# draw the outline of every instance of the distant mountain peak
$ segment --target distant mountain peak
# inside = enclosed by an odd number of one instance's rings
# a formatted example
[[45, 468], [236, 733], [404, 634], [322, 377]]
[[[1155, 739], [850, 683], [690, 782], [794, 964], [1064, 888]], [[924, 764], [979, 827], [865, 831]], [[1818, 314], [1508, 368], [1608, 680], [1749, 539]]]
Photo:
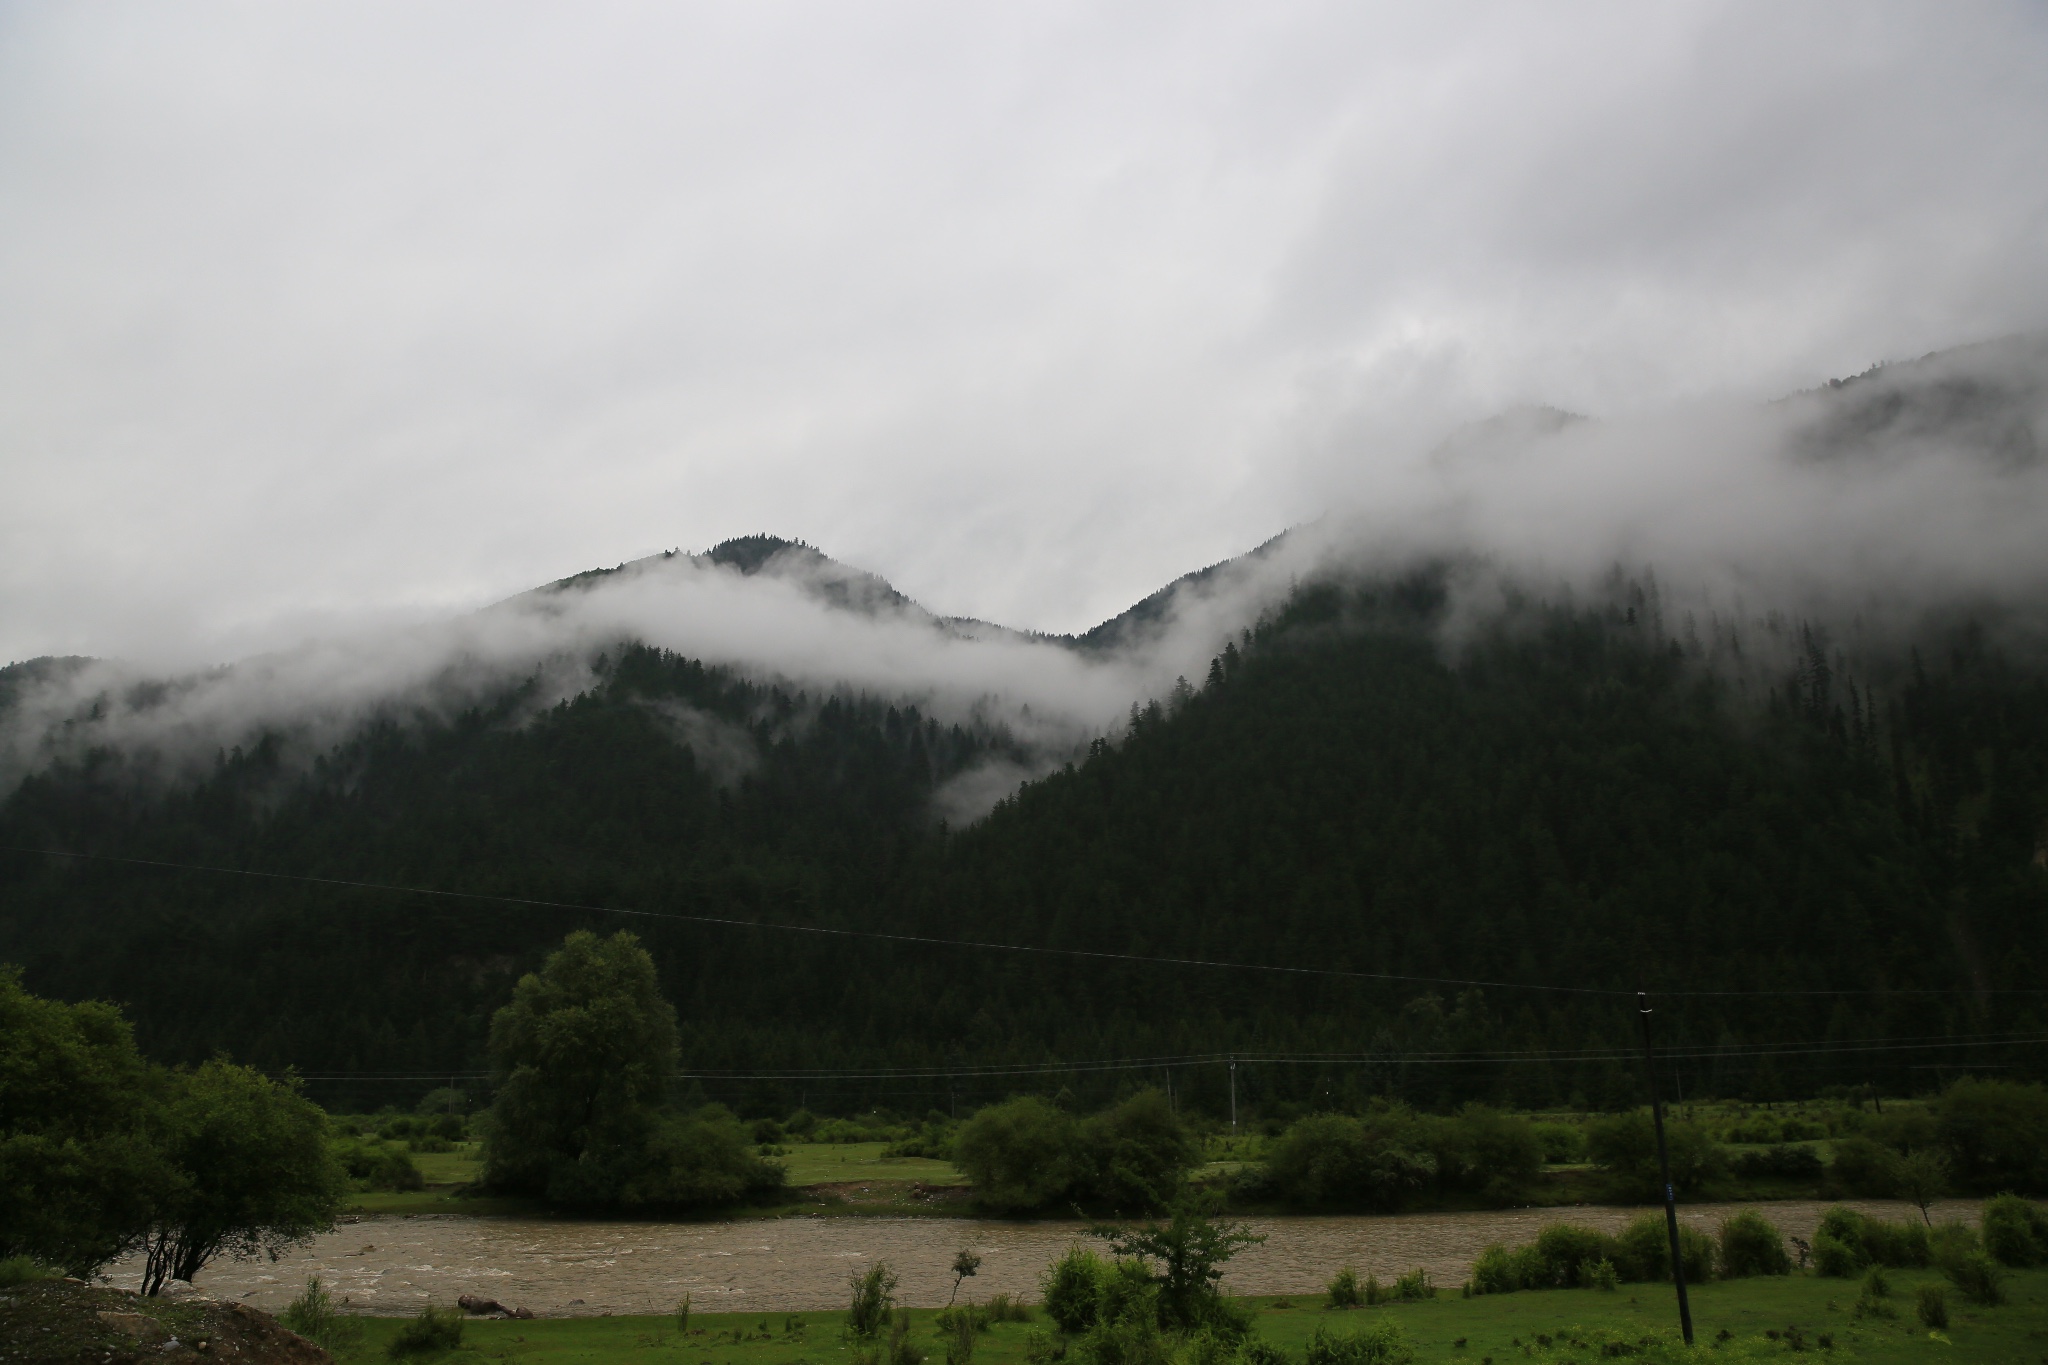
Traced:
[[742, 574], [751, 575], [758, 572], [772, 560], [790, 552], [807, 561], [833, 563], [823, 552], [801, 540], [793, 541], [765, 533], [730, 538], [707, 550], [702, 557], [715, 564], [738, 569]]

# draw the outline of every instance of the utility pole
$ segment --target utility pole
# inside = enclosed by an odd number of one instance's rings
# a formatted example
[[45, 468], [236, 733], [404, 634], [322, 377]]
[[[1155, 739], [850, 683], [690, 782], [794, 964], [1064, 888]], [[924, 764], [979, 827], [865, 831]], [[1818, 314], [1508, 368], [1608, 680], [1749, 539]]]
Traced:
[[1656, 1078], [1650, 1023], [1651, 1012], [1647, 992], [1638, 991], [1638, 1010], [1642, 1037], [1646, 1079], [1650, 1095], [1664, 1197], [1672, 1271], [1676, 1291], [1682, 1334], [1687, 1347], [1694, 1345], [1694, 1332], [1683, 1268], [1678, 1224], [1675, 1206], [1675, 1191], [1671, 1178], [1661, 1099]]
[[1233, 1055], [1229, 1062], [1229, 1082], [1231, 1126], [1233, 1137], [1237, 1136], [1238, 1126], [1236, 1090], [1237, 1060]]

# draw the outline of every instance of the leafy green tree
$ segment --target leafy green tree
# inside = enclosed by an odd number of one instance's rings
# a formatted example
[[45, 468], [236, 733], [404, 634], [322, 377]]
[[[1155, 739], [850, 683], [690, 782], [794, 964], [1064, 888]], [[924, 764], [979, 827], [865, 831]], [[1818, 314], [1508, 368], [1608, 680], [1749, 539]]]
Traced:
[[1297, 1121], [1267, 1151], [1266, 1182], [1283, 1201], [1303, 1207], [1361, 1207], [1391, 1211], [1434, 1183], [1439, 1169], [1421, 1125], [1405, 1110], [1394, 1107], [1361, 1119], [1340, 1115], [1317, 1115]]
[[1951, 1168], [1949, 1158], [1939, 1149], [1925, 1148], [1906, 1154], [1897, 1164], [1897, 1182], [1900, 1196], [1922, 1212], [1924, 1224], [1931, 1229], [1930, 1205], [1949, 1191]]
[[1166, 1208], [1179, 1193], [1187, 1173], [1199, 1165], [1203, 1155], [1199, 1142], [1177, 1116], [1164, 1092], [1149, 1088], [1079, 1125], [1078, 1158], [1083, 1171], [1079, 1182], [1090, 1197], [1113, 1209], [1135, 1212]]
[[993, 1211], [1024, 1212], [1042, 1208], [1068, 1192], [1075, 1182], [1078, 1165], [1078, 1129], [1072, 1117], [1038, 1097], [1022, 1097], [981, 1109], [962, 1124], [954, 1144], [956, 1162], [972, 1181], [976, 1200]]
[[1105, 1227], [1090, 1230], [1105, 1239], [1119, 1258], [1141, 1258], [1153, 1265], [1152, 1277], [1157, 1286], [1160, 1325], [1173, 1330], [1189, 1331], [1219, 1322], [1221, 1297], [1218, 1287], [1225, 1263], [1242, 1248], [1264, 1242], [1265, 1234], [1255, 1233], [1238, 1223], [1213, 1218], [1205, 1208], [1186, 1198], [1176, 1203], [1168, 1220], [1129, 1228]]
[[[1613, 1174], [1630, 1193], [1647, 1198], [1658, 1197], [1663, 1183], [1652, 1116], [1645, 1110], [1599, 1118], [1587, 1126], [1587, 1150], [1593, 1161]], [[1692, 1193], [1727, 1172], [1726, 1155], [1707, 1131], [1695, 1125], [1667, 1120], [1665, 1128], [1672, 1184], [1681, 1192]]]
[[577, 930], [534, 972], [518, 981], [511, 1001], [492, 1020], [491, 1051], [499, 1089], [485, 1127], [485, 1182], [494, 1189], [534, 1195], [572, 1207], [632, 1207], [728, 1202], [781, 1183], [783, 1169], [749, 1154], [746, 1131], [722, 1108], [680, 1117], [666, 1107], [679, 1052], [674, 1010], [660, 994], [654, 962], [632, 934], [621, 932], [607, 939]]
[[96, 1002], [69, 1004], [37, 998], [23, 989], [18, 968], [0, 965], [0, 1259], [27, 1254], [79, 1277], [89, 1277], [140, 1239], [178, 1176], [149, 1131], [147, 1120], [161, 1100], [164, 1078], [141, 1060], [127, 1022], [113, 1006]]
[[251, 1068], [216, 1058], [187, 1073], [176, 1073], [160, 1118], [162, 1151], [179, 1173], [176, 1185], [160, 1203], [145, 1242], [144, 1293], [156, 1294], [168, 1279], [192, 1281], [209, 1262], [221, 1255], [276, 1258], [331, 1227], [349, 1188], [346, 1175], [330, 1149], [326, 1113], [298, 1093], [297, 1081], [278, 1082]]

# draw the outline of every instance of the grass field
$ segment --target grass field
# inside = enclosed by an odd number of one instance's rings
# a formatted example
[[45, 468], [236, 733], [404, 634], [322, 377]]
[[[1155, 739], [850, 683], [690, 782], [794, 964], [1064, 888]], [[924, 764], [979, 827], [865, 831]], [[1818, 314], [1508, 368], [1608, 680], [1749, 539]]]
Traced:
[[925, 1158], [884, 1157], [885, 1142], [840, 1144], [782, 1143], [787, 1155], [778, 1158], [787, 1168], [789, 1185], [800, 1186], [871, 1181], [902, 1181], [944, 1186], [965, 1185], [966, 1177], [949, 1162]]
[[[1935, 1272], [1893, 1271], [1895, 1321], [1853, 1318], [1855, 1283], [1807, 1276], [1714, 1283], [1694, 1288], [1693, 1310], [1704, 1362], [1724, 1354], [1713, 1348], [1721, 1331], [1772, 1356], [1888, 1365], [1938, 1361], [1961, 1365], [2037, 1365], [2048, 1358], [2048, 1271], [2014, 1272], [2007, 1306], [1987, 1310], [1960, 1304], [1951, 1290], [1951, 1328], [1934, 1339], [1914, 1321], [1911, 1306], [1917, 1285], [1943, 1282]], [[1529, 1292], [1464, 1300], [1455, 1296], [1382, 1308], [1333, 1313], [1307, 1298], [1256, 1300], [1258, 1333], [1298, 1361], [1317, 1327], [1342, 1332], [1384, 1315], [1403, 1325], [1419, 1364], [1595, 1360], [1600, 1354], [1568, 1344], [1577, 1332], [1606, 1330], [1637, 1340], [1649, 1332], [1676, 1335], [1673, 1295], [1667, 1287], [1636, 1285], [1605, 1293], [1588, 1290]], [[626, 1361], [658, 1365], [835, 1365], [853, 1360], [838, 1312], [790, 1315], [694, 1315], [689, 1334], [679, 1332], [673, 1320], [654, 1316], [469, 1322], [461, 1349], [438, 1357], [442, 1361], [516, 1360], [541, 1365]], [[973, 1365], [1026, 1365], [1025, 1338], [1040, 1324], [1001, 1324], [980, 1337]], [[401, 1320], [364, 1319], [365, 1340], [346, 1362], [380, 1361]], [[930, 1310], [914, 1310], [912, 1339], [936, 1362], [944, 1360]]]

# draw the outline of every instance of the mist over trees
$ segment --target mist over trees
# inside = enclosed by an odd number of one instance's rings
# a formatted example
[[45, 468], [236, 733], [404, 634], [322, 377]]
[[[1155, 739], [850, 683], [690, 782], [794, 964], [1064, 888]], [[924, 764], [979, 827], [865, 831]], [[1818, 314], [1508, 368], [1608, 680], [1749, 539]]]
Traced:
[[[583, 906], [627, 909], [673, 1009], [685, 1107], [713, 1099], [748, 1114], [972, 1107], [1036, 1085], [1090, 1110], [1171, 1078], [1165, 1073], [988, 1080], [958, 1071], [1110, 1057], [1216, 1057], [1175, 1074], [1179, 1103], [1222, 1113], [1232, 1053], [1244, 1105], [1284, 1116], [1389, 1097], [1441, 1112], [1469, 1102], [1627, 1106], [1638, 1098], [1626, 997], [1190, 967], [1168, 957], [1540, 987], [1650, 988], [1683, 1093], [1772, 1099], [1838, 1085], [1926, 1091], [1976, 1066], [2040, 1075], [2039, 1051], [1995, 1041], [2041, 1029], [2040, 948], [2048, 922], [2048, 669], [1956, 609], [1893, 639], [1785, 617], [1746, 622], [1689, 617], [1643, 578], [1556, 600], [1512, 592], [1478, 612], [1463, 567], [1443, 562], [1403, 573], [1314, 575], [1124, 726], [967, 828], [943, 824], [941, 794], [961, 776], [1030, 757], [1024, 743], [991, 719], [943, 724], [911, 703], [769, 682], [641, 644], [605, 649], [581, 693], [552, 705], [539, 675], [458, 713], [379, 721], [302, 769], [267, 741], [225, 753], [193, 784], [139, 785], [114, 750], [51, 764], [0, 802], [0, 953], [50, 995], [121, 1000], [152, 1057], [195, 1064], [223, 1047], [267, 1067], [299, 1066], [324, 1102], [363, 1109], [412, 1097], [376, 1073], [477, 1078], [489, 1068], [491, 1015], [568, 930], [620, 924]], [[1107, 954], [1063, 958], [858, 937], [869, 932]], [[1968, 1050], [1868, 1053], [1857, 1039], [1966, 1036]], [[915, 1078], [757, 1080], [764, 1072], [888, 1066]], [[199, 867], [304, 875], [318, 882], [221, 875]], [[47, 848], [180, 866], [47, 857]], [[1346, 1061], [1262, 1063], [1261, 1054], [1346, 1056]], [[756, 921], [856, 936], [748, 928]]]

